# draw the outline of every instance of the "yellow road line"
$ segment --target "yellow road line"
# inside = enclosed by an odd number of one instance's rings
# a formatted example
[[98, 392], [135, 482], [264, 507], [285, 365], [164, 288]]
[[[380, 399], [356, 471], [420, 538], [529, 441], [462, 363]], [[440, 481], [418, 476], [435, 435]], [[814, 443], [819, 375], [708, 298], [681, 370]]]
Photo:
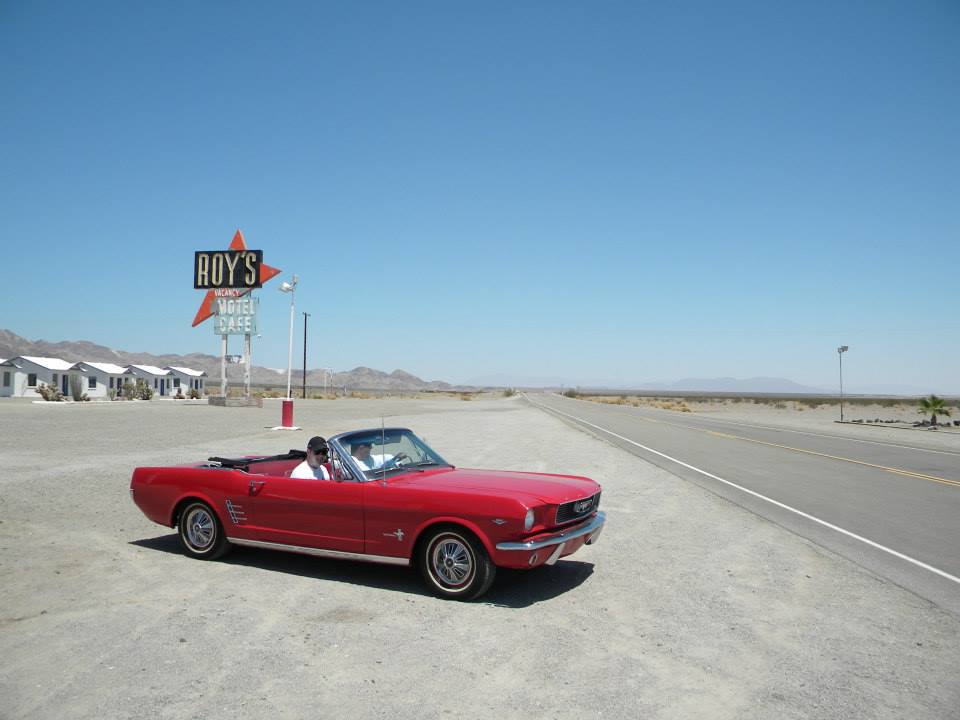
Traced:
[[700, 430], [710, 435], [749, 442], [811, 455], [869, 467], [904, 476], [926, 480], [954, 486], [960, 487], [960, 480], [953, 480], [867, 462], [794, 447], [710, 430]]
[[930, 481], [952, 486], [960, 487], [960, 480], [947, 479], [906, 470], [828, 454], [800, 448], [759, 440], [737, 435], [695, 427], [679, 423], [662, 420], [631, 413], [630, 417], [636, 417], [646, 421], [691, 430], [725, 438], [740, 440], [830, 459], [865, 466], [908, 477]]

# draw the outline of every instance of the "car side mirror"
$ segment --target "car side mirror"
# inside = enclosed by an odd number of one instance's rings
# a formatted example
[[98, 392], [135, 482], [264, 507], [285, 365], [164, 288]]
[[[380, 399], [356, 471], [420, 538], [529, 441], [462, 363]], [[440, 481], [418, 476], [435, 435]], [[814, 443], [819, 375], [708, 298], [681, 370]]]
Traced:
[[332, 474], [333, 480], [336, 482], [342, 482], [349, 481], [354, 479], [348, 468], [335, 453], [331, 460]]

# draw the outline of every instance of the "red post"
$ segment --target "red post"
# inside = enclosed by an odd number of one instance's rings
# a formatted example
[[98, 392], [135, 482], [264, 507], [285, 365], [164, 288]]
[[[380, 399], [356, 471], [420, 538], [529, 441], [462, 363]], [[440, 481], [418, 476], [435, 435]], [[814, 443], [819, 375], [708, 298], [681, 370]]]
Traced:
[[293, 399], [282, 399], [282, 427], [293, 427]]

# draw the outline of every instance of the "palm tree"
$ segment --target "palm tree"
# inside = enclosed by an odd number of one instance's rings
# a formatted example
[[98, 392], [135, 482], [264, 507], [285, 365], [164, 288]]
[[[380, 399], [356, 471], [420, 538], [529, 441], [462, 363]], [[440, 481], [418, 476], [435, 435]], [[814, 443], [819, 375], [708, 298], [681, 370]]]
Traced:
[[918, 413], [924, 415], [928, 413], [931, 415], [931, 426], [937, 426], [937, 415], [951, 416], [950, 410], [945, 406], [945, 400], [932, 394], [928, 397], [920, 398], [918, 406]]

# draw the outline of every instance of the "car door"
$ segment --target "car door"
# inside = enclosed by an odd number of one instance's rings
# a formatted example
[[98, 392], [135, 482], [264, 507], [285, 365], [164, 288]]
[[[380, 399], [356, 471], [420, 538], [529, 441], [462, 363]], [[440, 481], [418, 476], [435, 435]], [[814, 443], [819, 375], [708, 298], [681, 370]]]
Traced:
[[251, 477], [251, 495], [255, 513], [258, 541], [301, 547], [356, 553], [364, 553], [363, 484], [355, 481], [339, 482], [266, 475]]

